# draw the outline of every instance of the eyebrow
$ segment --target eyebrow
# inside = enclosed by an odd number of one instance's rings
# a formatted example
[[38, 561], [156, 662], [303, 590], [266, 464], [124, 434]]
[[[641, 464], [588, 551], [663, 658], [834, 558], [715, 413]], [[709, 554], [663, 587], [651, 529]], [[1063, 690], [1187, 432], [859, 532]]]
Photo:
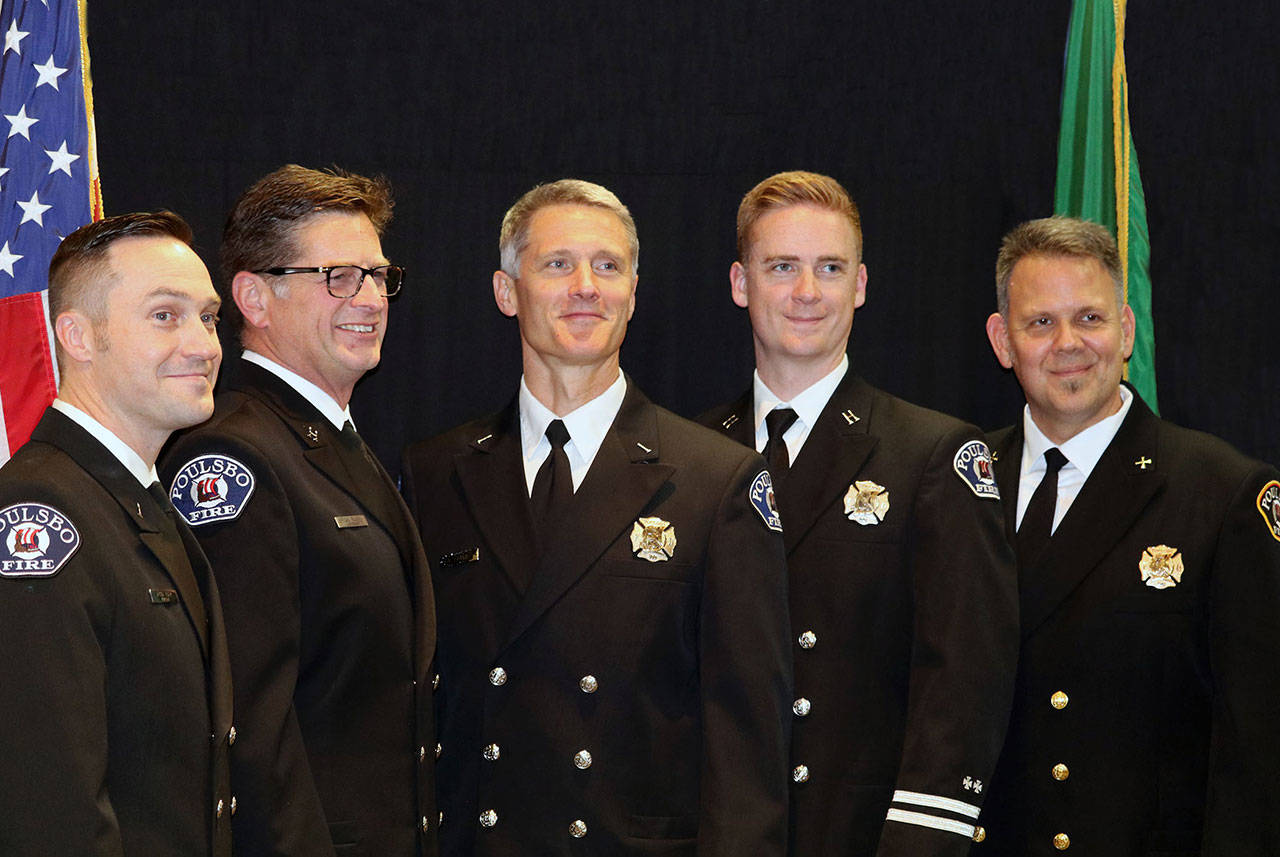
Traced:
[[[158, 287], [147, 294], [146, 298], [150, 299], [164, 297], [180, 300], [198, 302], [198, 300], [188, 293], [167, 287]], [[205, 306], [222, 306], [222, 299], [215, 295], [212, 300], [205, 302]]]
[[[762, 258], [762, 264], [781, 261], [800, 261], [800, 256], [793, 254], [778, 254]], [[827, 254], [817, 257], [816, 261], [821, 262], [837, 261], [846, 263], [850, 262], [848, 258], [837, 254]]]

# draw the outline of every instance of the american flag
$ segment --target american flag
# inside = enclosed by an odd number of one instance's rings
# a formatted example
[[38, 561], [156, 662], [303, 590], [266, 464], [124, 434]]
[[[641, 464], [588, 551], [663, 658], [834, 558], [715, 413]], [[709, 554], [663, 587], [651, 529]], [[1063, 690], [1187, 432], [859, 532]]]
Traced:
[[25, 442], [56, 391], [56, 373], [47, 308], [47, 265], [62, 238], [83, 224], [102, 217], [83, 4], [70, 0], [0, 0], [0, 33], [5, 41], [0, 59], [0, 205], [0, 464]]

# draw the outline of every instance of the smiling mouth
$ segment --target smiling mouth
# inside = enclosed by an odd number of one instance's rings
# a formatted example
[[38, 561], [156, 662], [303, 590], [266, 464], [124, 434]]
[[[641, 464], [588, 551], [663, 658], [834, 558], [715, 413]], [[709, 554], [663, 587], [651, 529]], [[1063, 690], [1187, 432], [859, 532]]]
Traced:
[[359, 333], [371, 333], [375, 330], [374, 325], [370, 324], [360, 324], [350, 323], [348, 324], [341, 324], [337, 325], [338, 328], [344, 330]]

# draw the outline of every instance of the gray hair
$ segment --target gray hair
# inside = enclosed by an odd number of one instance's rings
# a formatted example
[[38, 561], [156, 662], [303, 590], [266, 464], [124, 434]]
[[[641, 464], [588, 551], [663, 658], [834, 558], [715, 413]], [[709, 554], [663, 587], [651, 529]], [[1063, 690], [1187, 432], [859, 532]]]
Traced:
[[499, 242], [501, 269], [512, 278], [518, 278], [520, 256], [528, 247], [530, 222], [538, 210], [555, 205], [582, 205], [600, 208], [613, 213], [621, 222], [627, 234], [631, 253], [631, 266], [633, 275], [638, 271], [639, 242], [635, 223], [628, 209], [612, 192], [600, 185], [577, 179], [562, 179], [551, 183], [538, 185], [526, 193], [508, 210], [503, 219]]
[[996, 294], [999, 313], [1007, 317], [1009, 308], [1009, 287], [1014, 267], [1024, 258], [1032, 256], [1087, 258], [1096, 259], [1111, 277], [1115, 285], [1117, 306], [1124, 306], [1123, 270], [1116, 241], [1107, 227], [1086, 220], [1058, 215], [1029, 221], [1018, 225], [1003, 237], [996, 265]]

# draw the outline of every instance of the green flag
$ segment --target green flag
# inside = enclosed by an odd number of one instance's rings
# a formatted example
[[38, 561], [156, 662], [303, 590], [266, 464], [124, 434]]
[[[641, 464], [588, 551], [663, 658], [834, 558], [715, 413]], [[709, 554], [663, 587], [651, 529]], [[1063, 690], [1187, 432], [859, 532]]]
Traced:
[[1108, 226], [1116, 236], [1121, 255], [1126, 298], [1136, 318], [1135, 346], [1125, 374], [1147, 404], [1157, 411], [1149, 263], [1150, 250], [1144, 197], [1129, 123], [1127, 78], [1123, 53], [1126, 0], [1074, 0], [1066, 50], [1054, 212], [1084, 218]]

